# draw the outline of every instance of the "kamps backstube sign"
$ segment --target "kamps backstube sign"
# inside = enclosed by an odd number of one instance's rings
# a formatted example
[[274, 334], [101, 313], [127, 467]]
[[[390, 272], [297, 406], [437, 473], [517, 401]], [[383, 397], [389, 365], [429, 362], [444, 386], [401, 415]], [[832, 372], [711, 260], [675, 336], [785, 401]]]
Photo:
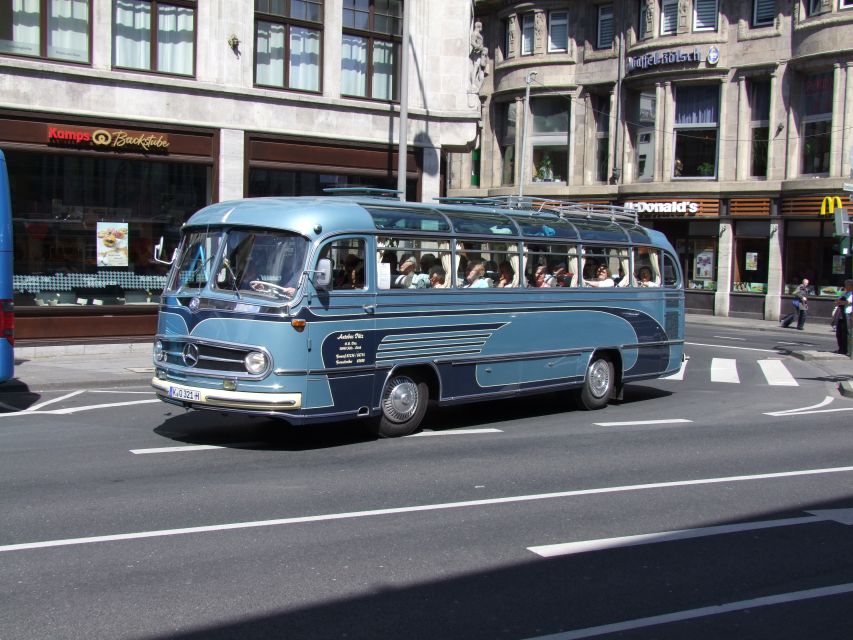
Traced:
[[47, 142], [51, 145], [82, 148], [89, 148], [118, 151], [130, 151], [150, 153], [167, 153], [170, 145], [168, 136], [164, 134], [116, 129], [75, 127], [66, 125], [47, 125]]

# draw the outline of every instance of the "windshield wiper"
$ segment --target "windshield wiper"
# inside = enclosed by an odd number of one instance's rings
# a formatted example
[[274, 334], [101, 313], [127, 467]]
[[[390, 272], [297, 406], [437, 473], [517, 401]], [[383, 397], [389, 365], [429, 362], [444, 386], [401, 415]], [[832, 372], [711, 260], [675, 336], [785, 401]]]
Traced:
[[238, 299], [243, 300], [240, 294], [236, 275], [232, 269], [230, 262], [227, 256], [223, 256], [222, 264], [226, 269], [231, 276], [233, 285], [233, 289]]

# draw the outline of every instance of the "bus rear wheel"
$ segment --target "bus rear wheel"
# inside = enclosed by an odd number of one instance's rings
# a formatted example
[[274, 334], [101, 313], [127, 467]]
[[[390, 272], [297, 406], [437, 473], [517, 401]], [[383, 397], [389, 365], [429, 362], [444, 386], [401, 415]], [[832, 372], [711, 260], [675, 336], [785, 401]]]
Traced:
[[419, 427], [426, 413], [429, 397], [429, 390], [426, 382], [413, 379], [404, 375], [395, 375], [387, 382], [383, 391], [380, 404], [381, 410], [377, 431], [377, 435], [381, 437], [399, 437], [411, 434]]
[[614, 388], [614, 368], [611, 361], [602, 357], [594, 356], [588, 367], [583, 386], [578, 395], [579, 402], [582, 408], [588, 410], [596, 410], [606, 406]]

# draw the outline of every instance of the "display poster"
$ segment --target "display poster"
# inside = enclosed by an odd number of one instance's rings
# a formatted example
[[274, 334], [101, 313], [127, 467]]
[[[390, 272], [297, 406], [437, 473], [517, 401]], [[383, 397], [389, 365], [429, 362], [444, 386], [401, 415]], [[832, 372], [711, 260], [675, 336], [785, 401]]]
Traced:
[[714, 252], [706, 250], [696, 254], [694, 265], [694, 279], [709, 279], [713, 278], [714, 258]]
[[758, 252], [746, 252], [745, 257], [745, 271], [756, 271], [758, 268], [757, 262], [758, 262]]
[[96, 238], [97, 267], [128, 267], [128, 223], [104, 222], [98, 221], [96, 227], [97, 240]]
[[845, 256], [838, 255], [834, 255], [832, 262], [832, 275], [845, 275]]

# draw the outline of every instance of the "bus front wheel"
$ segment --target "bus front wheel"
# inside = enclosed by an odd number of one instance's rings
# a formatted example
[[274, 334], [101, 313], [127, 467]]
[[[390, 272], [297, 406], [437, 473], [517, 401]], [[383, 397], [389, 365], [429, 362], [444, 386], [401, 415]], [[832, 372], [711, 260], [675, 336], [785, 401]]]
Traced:
[[614, 368], [612, 363], [606, 358], [595, 356], [589, 364], [583, 386], [578, 397], [582, 408], [588, 410], [596, 410], [606, 406], [614, 388]]
[[416, 380], [404, 375], [395, 375], [386, 383], [381, 400], [381, 415], [379, 419], [377, 432], [380, 437], [398, 437], [411, 434], [418, 428], [426, 412], [429, 398], [429, 390], [426, 382]]

